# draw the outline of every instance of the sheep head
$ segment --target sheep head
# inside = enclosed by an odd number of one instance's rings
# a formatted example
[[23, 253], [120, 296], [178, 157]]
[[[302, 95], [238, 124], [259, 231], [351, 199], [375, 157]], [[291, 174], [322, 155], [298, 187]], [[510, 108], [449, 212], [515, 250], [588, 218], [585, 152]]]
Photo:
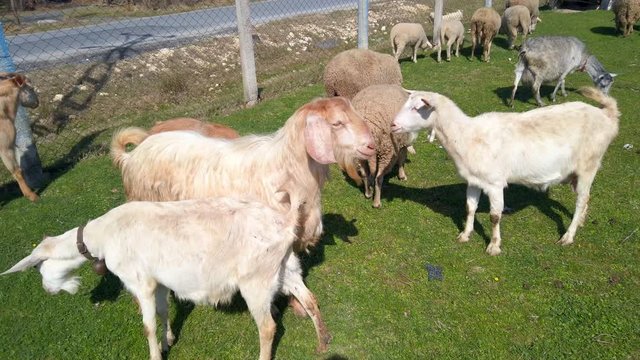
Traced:
[[361, 116], [355, 111], [348, 99], [341, 97], [334, 97], [314, 101], [304, 106], [301, 113], [305, 116], [305, 127], [304, 132], [305, 144], [308, 155], [320, 164], [336, 163], [336, 157], [342, 157], [348, 154], [360, 159], [367, 159], [375, 154], [374, 142], [368, 127]]

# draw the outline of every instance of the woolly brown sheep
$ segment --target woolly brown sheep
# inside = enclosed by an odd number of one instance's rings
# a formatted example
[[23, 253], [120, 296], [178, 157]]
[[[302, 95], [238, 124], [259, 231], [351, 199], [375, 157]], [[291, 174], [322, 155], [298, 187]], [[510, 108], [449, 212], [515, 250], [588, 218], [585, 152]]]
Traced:
[[327, 96], [341, 96], [351, 99], [361, 90], [371, 85], [380, 84], [386, 84], [401, 85], [402, 81], [402, 76], [399, 64], [393, 56], [365, 49], [350, 49], [342, 52], [338, 54], [326, 65], [323, 78], [325, 89]]
[[492, 41], [498, 32], [501, 26], [501, 17], [493, 8], [483, 7], [475, 11], [471, 19], [471, 27], [472, 49], [471, 56], [475, 56], [475, 50], [476, 44], [482, 43], [483, 49], [483, 54], [482, 58], [487, 63], [490, 59], [490, 54]]
[[531, 24], [531, 19], [529, 11], [525, 6], [519, 5], [515, 5], [506, 9], [502, 17], [502, 23], [500, 32], [506, 34], [508, 38], [508, 48], [512, 50], [515, 46], [515, 42], [518, 33], [522, 33], [522, 42], [524, 43], [530, 30]]
[[539, 17], [539, 0], [506, 0], [505, 6], [505, 10], [510, 7], [514, 6], [519, 5], [525, 6], [529, 11], [531, 22], [530, 30], [532, 33], [535, 29], [538, 21], [541, 21]]
[[615, 15], [616, 28], [625, 36], [630, 35], [633, 31], [634, 24], [640, 19], [640, 0], [616, 0], [613, 5], [612, 10]]
[[[397, 85], [372, 85], [361, 91], [353, 98], [352, 103], [355, 110], [362, 116], [369, 127], [375, 143], [376, 154], [367, 160], [351, 160], [364, 182], [365, 197], [370, 198], [374, 196], [372, 207], [379, 208], [381, 204], [381, 189], [384, 176], [390, 172], [397, 163], [398, 167], [398, 177], [401, 181], [407, 179], [404, 169], [404, 165], [407, 155], [407, 149], [417, 137], [417, 133], [391, 134], [391, 124], [395, 116], [408, 98], [408, 93], [401, 87]], [[374, 183], [370, 184], [372, 179]]]

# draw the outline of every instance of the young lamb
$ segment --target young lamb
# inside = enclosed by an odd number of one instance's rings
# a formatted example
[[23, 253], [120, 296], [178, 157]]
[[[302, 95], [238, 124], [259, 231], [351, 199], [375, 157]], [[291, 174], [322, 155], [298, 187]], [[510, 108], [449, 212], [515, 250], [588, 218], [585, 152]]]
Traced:
[[590, 76], [597, 87], [607, 95], [614, 81], [615, 74], [609, 73], [595, 57], [587, 52], [585, 44], [575, 37], [561, 36], [543, 36], [529, 39], [524, 42], [519, 53], [519, 60], [516, 64], [514, 86], [509, 104], [512, 106], [520, 79], [531, 84], [538, 106], [544, 106], [540, 96], [540, 88], [543, 82], [557, 82], [554, 90], [550, 97], [555, 102], [557, 92], [560, 87], [563, 95], [567, 96], [565, 89], [565, 77], [576, 70], [581, 71], [586, 71]]
[[[462, 21], [463, 17], [463, 11], [459, 9], [451, 13], [444, 14], [442, 17], [442, 21], [454, 20], [458, 20]], [[430, 12], [429, 16], [432, 23], [435, 17], [435, 13], [434, 12]]]
[[325, 68], [323, 80], [327, 96], [340, 96], [351, 99], [361, 90], [371, 85], [384, 84], [401, 85], [402, 81], [402, 74], [397, 60], [392, 56], [365, 49], [352, 49], [341, 52], [329, 61]]
[[157, 134], [161, 132], [181, 130], [190, 130], [198, 132], [205, 136], [232, 139], [238, 138], [239, 136], [238, 132], [227, 126], [219, 124], [204, 122], [196, 119], [188, 118], [177, 118], [168, 120], [156, 122], [156, 123], [149, 131], [149, 135]]
[[413, 53], [412, 60], [415, 64], [417, 61], [417, 52], [419, 48], [423, 49], [432, 48], [433, 46], [429, 41], [421, 24], [417, 23], [398, 23], [392, 27], [390, 34], [390, 39], [394, 56], [397, 61], [407, 45], [408, 46], [413, 47]]
[[612, 11], [614, 12], [615, 16], [616, 27], [625, 37], [629, 35], [633, 32], [635, 23], [640, 19], [640, 0], [615, 0], [612, 7]]
[[492, 8], [488, 7], [484, 7], [476, 10], [472, 16], [471, 21], [471, 28], [472, 48], [471, 55], [475, 57], [475, 52], [476, 44], [482, 44], [483, 50], [482, 58], [486, 62], [490, 61], [490, 54], [492, 41], [498, 32], [501, 26], [501, 16]]
[[432, 128], [440, 142], [454, 161], [459, 175], [467, 181], [467, 215], [465, 227], [458, 237], [461, 242], [467, 242], [473, 229], [475, 211], [482, 190], [488, 195], [490, 202], [490, 216], [492, 224], [492, 239], [486, 250], [491, 255], [498, 255], [501, 251], [500, 221], [503, 208], [503, 189], [509, 184], [519, 184], [543, 191], [553, 184], [569, 182], [577, 193], [576, 209], [569, 228], [558, 242], [564, 245], [573, 243], [576, 230], [585, 221], [590, 188], [607, 148], [618, 133], [619, 114], [616, 101], [594, 88], [583, 89], [583, 94], [601, 105], [603, 109], [581, 102], [573, 102], [541, 108], [522, 113], [485, 113], [473, 118], [464, 114], [451, 99], [439, 94], [428, 92], [413, 92], [392, 125], [394, 132], [418, 131], [423, 128]]
[[[373, 207], [378, 209], [381, 205], [381, 190], [384, 176], [390, 172], [397, 163], [398, 167], [398, 177], [401, 181], [407, 179], [404, 167], [407, 155], [407, 148], [417, 139], [417, 133], [391, 134], [391, 124], [394, 117], [404, 104], [409, 96], [402, 87], [395, 85], [373, 85], [361, 91], [353, 98], [352, 103], [355, 109], [364, 119], [371, 131], [375, 144], [376, 154], [367, 160], [351, 159], [343, 161], [357, 170], [346, 170], [347, 174], [357, 171], [359, 175], [358, 179], [362, 179], [364, 183], [365, 197], [370, 198], [374, 196]], [[372, 187], [371, 180], [373, 174], [375, 192]]]
[[[201, 304], [229, 303], [236, 291], [240, 291], [258, 327], [260, 343], [260, 360], [270, 359], [276, 325], [270, 312], [274, 295], [280, 290], [286, 289], [304, 298], [304, 284], [299, 273], [291, 277], [285, 265], [292, 261], [300, 267], [291, 249], [295, 237], [294, 230], [298, 216], [295, 203], [285, 214], [256, 201], [222, 197], [171, 202], [128, 202], [87, 223], [85, 227], [74, 228], [59, 236], [47, 237], [27, 256], [1, 275], [25, 270], [35, 266], [41, 272], [43, 287], [51, 294], [63, 290], [73, 294], [78, 290], [79, 279], [70, 273], [88, 260], [103, 261], [109, 270], [118, 277], [138, 301], [152, 360], [162, 359], [156, 336], [156, 312], [159, 316], [163, 329], [161, 338], [162, 350], [166, 352], [174, 340], [168, 316], [168, 294], [171, 289], [178, 298]], [[305, 302], [314, 307], [316, 303], [307, 298]]]
[[508, 37], [509, 49], [513, 49], [515, 45], [514, 43], [518, 33], [522, 33], [523, 44], [526, 40], [527, 36], [530, 33], [531, 19], [529, 11], [525, 6], [519, 5], [515, 5], [506, 9], [501, 20], [501, 28], [500, 32], [507, 34]]
[[[276, 209], [289, 206], [289, 199], [279, 190], [282, 180], [291, 177], [293, 181], [292, 189], [302, 197], [305, 203], [300, 210], [298, 239], [294, 245], [296, 251], [303, 251], [317, 242], [322, 232], [321, 190], [328, 176], [329, 164], [344, 156], [366, 159], [374, 154], [374, 143], [366, 123], [344, 97], [315, 100], [299, 108], [287, 121], [281, 129], [272, 134], [262, 136], [252, 135], [230, 140], [204, 137], [194, 132], [176, 131], [162, 133], [147, 137], [146, 131], [136, 128], [124, 129], [114, 135], [111, 148], [114, 163], [121, 169], [125, 191], [128, 200], [166, 201], [233, 195], [252, 196], [261, 200]], [[325, 348], [329, 338], [323, 323], [315, 322], [319, 341]], [[299, 274], [298, 259], [294, 254], [286, 265], [288, 273]], [[140, 144], [129, 153], [125, 151], [126, 144]], [[300, 314], [300, 309], [295, 301], [291, 304]], [[309, 290], [304, 287], [310, 298], [315, 299]], [[314, 318], [320, 319], [319, 311], [315, 311]]]
[[451, 61], [451, 48], [454, 43], [456, 47], [455, 52], [455, 56], [458, 57], [459, 55], [459, 49], [462, 44], [464, 40], [464, 26], [461, 21], [457, 20], [447, 20], [442, 22], [440, 34], [440, 40], [436, 47], [437, 57], [437, 61], [441, 63], [441, 48], [443, 43], [446, 43], [447, 47], [447, 61]]
[[23, 176], [22, 171], [17, 161], [15, 153], [15, 141], [16, 131], [14, 123], [19, 105], [30, 108], [36, 108], [39, 104], [38, 96], [26, 76], [16, 73], [12, 73], [0, 72], [0, 158], [18, 184], [23, 195], [33, 202], [37, 201], [39, 197], [29, 186], [26, 182]]
[[538, 22], [541, 22], [541, 19], [539, 17], [539, 0], [506, 0], [505, 6], [505, 10], [513, 6], [520, 5], [524, 6], [528, 9], [531, 20], [530, 32], [534, 32]]

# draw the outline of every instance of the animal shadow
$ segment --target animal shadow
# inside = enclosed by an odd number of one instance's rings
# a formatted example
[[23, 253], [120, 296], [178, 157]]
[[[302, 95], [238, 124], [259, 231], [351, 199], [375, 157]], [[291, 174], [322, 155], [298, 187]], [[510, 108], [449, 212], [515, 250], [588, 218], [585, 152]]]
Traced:
[[[517, 100], [521, 102], [533, 105], [537, 105], [534, 94], [529, 84], [523, 83], [521, 80], [514, 98], [514, 102]], [[509, 102], [511, 97], [511, 93], [513, 89], [513, 85], [506, 87], [500, 87], [495, 90], [494, 91], [499, 98], [502, 99], [504, 105], [509, 107]], [[542, 100], [548, 105], [555, 103], [551, 101], [550, 96], [555, 88], [555, 85], [542, 85], [540, 89], [540, 93]], [[564, 98], [559, 89], [556, 95], [556, 104], [560, 98]], [[576, 91], [576, 89], [574, 88], [564, 86], [567, 93]]]
[[[393, 199], [401, 199], [405, 201], [413, 201], [423, 205], [435, 212], [451, 218], [459, 231], [463, 230], [466, 217], [466, 184], [455, 184], [445, 185], [428, 188], [413, 188], [391, 183], [388, 183], [383, 192], [383, 196], [386, 200]], [[518, 185], [510, 185], [504, 192], [505, 206], [511, 209], [510, 215], [516, 213], [529, 206], [534, 206], [540, 211], [555, 222], [559, 234], [563, 234], [566, 230], [561, 213], [570, 218], [572, 215], [563, 204], [549, 198], [547, 193], [540, 192]], [[475, 220], [474, 229], [488, 244], [491, 237], [479, 222]], [[489, 202], [486, 195], [482, 195], [476, 213], [489, 213]]]
[[322, 263], [325, 258], [324, 248], [328, 245], [336, 245], [335, 239], [337, 238], [347, 243], [351, 243], [350, 237], [357, 236], [359, 232], [355, 224], [357, 219], [354, 219], [347, 221], [341, 214], [333, 214], [332, 213], [323, 215], [323, 233], [317, 245], [308, 253], [299, 254], [299, 257], [302, 263], [303, 272], [304, 272], [303, 276], [306, 277], [309, 269]]
[[619, 35], [619, 33], [615, 27], [608, 26], [597, 26], [599, 27], [594, 27], [590, 29], [591, 31], [592, 32], [596, 34], [609, 36], [613, 36], [615, 37]]

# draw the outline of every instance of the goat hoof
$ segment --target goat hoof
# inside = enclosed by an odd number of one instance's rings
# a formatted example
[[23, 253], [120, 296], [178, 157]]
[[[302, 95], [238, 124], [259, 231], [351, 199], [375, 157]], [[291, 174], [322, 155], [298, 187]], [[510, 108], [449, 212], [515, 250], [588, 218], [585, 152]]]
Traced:
[[572, 244], [574, 242], [573, 238], [569, 237], [568, 234], [564, 234], [562, 238], [556, 242], [559, 244], [565, 246]]
[[406, 181], [408, 179], [406, 175], [404, 176], [398, 176], [398, 179], [402, 181]]
[[492, 256], [496, 256], [500, 254], [501, 252], [501, 251], [500, 247], [496, 246], [490, 243], [486, 250], [487, 254], [491, 255]]
[[380, 203], [375, 203], [371, 205], [373, 206], [371, 207], [378, 209], [382, 206], [381, 205]]
[[465, 243], [469, 241], [469, 235], [468, 235], [463, 232], [461, 232], [457, 237], [457, 241], [461, 243]]
[[36, 194], [35, 193], [27, 195], [27, 198], [32, 202], [37, 202], [39, 200], [39, 196]]

